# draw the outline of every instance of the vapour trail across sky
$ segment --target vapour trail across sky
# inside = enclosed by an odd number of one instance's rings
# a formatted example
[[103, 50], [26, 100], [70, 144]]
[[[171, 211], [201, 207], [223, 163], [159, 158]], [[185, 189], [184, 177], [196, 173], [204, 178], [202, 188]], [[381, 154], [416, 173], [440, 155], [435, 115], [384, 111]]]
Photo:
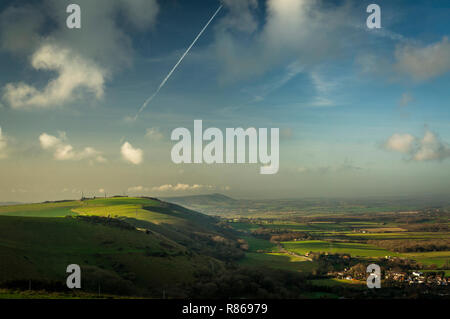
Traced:
[[178, 61], [163, 80], [154, 93], [146, 100], [137, 113], [134, 118], [136, 121], [139, 115], [148, 105], [156, 96], [171, 76], [178, 66], [189, 52], [191, 48], [195, 45], [196, 41], [198, 40], [209, 25], [222, 8], [222, 5], [220, 5], [213, 15], [199, 33]]

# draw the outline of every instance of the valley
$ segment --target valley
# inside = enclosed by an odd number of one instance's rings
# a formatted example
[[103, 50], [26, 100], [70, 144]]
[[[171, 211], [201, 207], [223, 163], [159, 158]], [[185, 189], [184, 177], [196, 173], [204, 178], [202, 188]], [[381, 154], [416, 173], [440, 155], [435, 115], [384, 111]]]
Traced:
[[[361, 291], [376, 297], [365, 285], [366, 274], [365, 267], [370, 263], [377, 263], [382, 269], [382, 289], [377, 297], [402, 298], [426, 294], [449, 297], [448, 278], [450, 274], [450, 220], [447, 206], [425, 208], [415, 203], [393, 210], [398, 203], [369, 207], [367, 203], [356, 210], [355, 203], [335, 205], [331, 200], [327, 205], [335, 208], [332, 213], [323, 203], [318, 207], [297, 204], [296, 213], [275, 215], [256, 203], [251, 214], [217, 216], [217, 209], [255, 204], [217, 194], [200, 197], [158, 199], [149, 197], [84, 198], [79, 200], [0, 206], [0, 297], [22, 296], [28, 298], [44, 295], [50, 298], [115, 298], [132, 297], [155, 298], [224, 298], [228, 296], [250, 298], [357, 298]], [[82, 290], [68, 290], [65, 286], [65, 267], [69, 264], [79, 264], [82, 270]], [[208, 215], [192, 210], [201, 204], [203, 211], [216, 210]], [[175, 204], [183, 202], [188, 208]], [[283, 201], [272, 204], [280, 205]]]

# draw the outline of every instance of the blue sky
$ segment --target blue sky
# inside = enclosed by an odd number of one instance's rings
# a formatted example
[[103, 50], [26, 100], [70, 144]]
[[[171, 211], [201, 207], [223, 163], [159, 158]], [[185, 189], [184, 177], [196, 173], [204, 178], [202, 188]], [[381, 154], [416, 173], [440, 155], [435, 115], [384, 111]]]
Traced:
[[[82, 191], [96, 195], [118, 193], [163, 196], [217, 192], [239, 197], [363, 196], [448, 194], [450, 187], [450, 111], [450, 44], [449, 3], [422, 1], [335, 1], [292, 0], [200, 1], [80, 1], [82, 30], [70, 30], [65, 26], [67, 1], [2, 1], [0, 12], [0, 201], [26, 201], [77, 197]], [[259, 165], [174, 165], [170, 158], [170, 132], [179, 126], [192, 129], [194, 119], [202, 119], [204, 127], [280, 127], [280, 170], [277, 175], [259, 176]], [[223, 8], [154, 99], [135, 121], [128, 121], [158, 86], [220, 4]], [[381, 30], [368, 29], [366, 7], [373, 2], [381, 7]]]

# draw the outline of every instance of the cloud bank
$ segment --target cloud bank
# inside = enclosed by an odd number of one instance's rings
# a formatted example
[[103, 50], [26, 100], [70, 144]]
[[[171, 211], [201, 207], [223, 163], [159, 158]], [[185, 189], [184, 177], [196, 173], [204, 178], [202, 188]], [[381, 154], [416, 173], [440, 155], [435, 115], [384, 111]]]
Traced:
[[431, 161], [435, 160], [440, 161], [450, 157], [450, 146], [446, 143], [440, 140], [436, 134], [428, 130], [426, 130], [423, 138], [418, 138], [410, 134], [394, 134], [384, 144], [385, 149], [397, 152], [402, 153], [408, 156], [408, 159], [416, 161]]
[[42, 133], [39, 137], [40, 144], [42, 149], [53, 152], [53, 156], [55, 160], [63, 161], [72, 160], [76, 161], [85, 159], [89, 159], [92, 162], [103, 163], [107, 161], [102, 155], [102, 153], [91, 147], [85, 147], [82, 151], [78, 151], [74, 150], [74, 147], [66, 142], [66, 135], [64, 132], [60, 132], [59, 137], [54, 136], [46, 133]]
[[341, 35], [351, 28], [355, 32], [354, 24], [357, 24], [349, 6], [332, 4], [320, 1], [308, 0], [267, 0], [265, 5], [266, 11], [266, 19], [264, 24], [258, 26], [257, 17], [259, 8], [255, 0], [228, 0], [223, 3], [228, 12], [220, 21], [216, 28], [216, 38], [213, 46], [222, 67], [222, 81], [226, 82], [261, 75], [276, 67], [285, 66], [297, 61], [304, 65], [313, 65], [335, 55], [345, 45]]
[[56, 45], [44, 45], [34, 53], [31, 59], [31, 65], [36, 70], [54, 71], [59, 75], [47, 84], [45, 88], [41, 91], [34, 87], [22, 82], [18, 83], [9, 83], [4, 87], [3, 98], [12, 108], [29, 108], [33, 107], [46, 108], [64, 104], [74, 99], [74, 94], [77, 89], [85, 89], [89, 92], [94, 94], [97, 99], [103, 97], [106, 73], [91, 61], [84, 59], [80, 56], [75, 54], [68, 49], [59, 47]]

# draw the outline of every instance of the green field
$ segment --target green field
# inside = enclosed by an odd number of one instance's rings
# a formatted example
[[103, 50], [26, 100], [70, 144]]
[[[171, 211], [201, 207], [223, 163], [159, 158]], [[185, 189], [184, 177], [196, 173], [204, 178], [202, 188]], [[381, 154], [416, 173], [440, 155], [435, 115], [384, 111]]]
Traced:
[[277, 245], [267, 240], [256, 238], [252, 236], [241, 236], [242, 239], [246, 240], [249, 246], [249, 251], [252, 252], [262, 251], [265, 252], [270, 252], [277, 251]]
[[[399, 246], [404, 240], [411, 244], [415, 241], [418, 245], [422, 241], [435, 241], [437, 245], [443, 240], [449, 240], [450, 232], [446, 231], [409, 231], [400, 224], [390, 221], [391, 214], [381, 213], [383, 222], [365, 221], [326, 222], [328, 221], [301, 223], [283, 219], [277, 220], [268, 220], [258, 219], [258, 222], [252, 221], [251, 223], [237, 222], [229, 223], [234, 227], [249, 233], [256, 230], [269, 230], [275, 234], [280, 233], [298, 232], [310, 234], [315, 240], [287, 241], [280, 243], [285, 249], [299, 255], [304, 255], [308, 252], [349, 254], [353, 257], [365, 259], [378, 258], [387, 256], [404, 258], [413, 260], [427, 267], [441, 268], [450, 263], [450, 250], [402, 253], [382, 248], [382, 240], [399, 240]], [[249, 252], [272, 252], [270, 241], [266, 241], [247, 235], [246, 239], [254, 244], [250, 246]], [[269, 257], [265, 256], [261, 257], [250, 256], [248, 262], [268, 264]], [[380, 240], [380, 247], [375, 243]], [[371, 245], [366, 242], [372, 240]], [[272, 262], [277, 263], [276, 258]]]
[[366, 240], [372, 239], [376, 240], [380, 239], [384, 240], [397, 239], [415, 239], [413, 240], [420, 239], [437, 239], [450, 238], [450, 233], [446, 232], [403, 232], [395, 233], [397, 232], [389, 233], [351, 233], [347, 232], [342, 234], [347, 237], [352, 238], [360, 238]]
[[448, 260], [450, 264], [450, 252], [448, 251], [439, 251], [435, 252], [422, 252], [406, 253], [402, 253], [402, 256], [411, 259], [415, 260], [423, 264], [428, 265], [435, 265], [439, 267], [442, 267]]
[[100, 198], [81, 201], [70, 201], [35, 204], [29, 204], [9, 206], [0, 206], [0, 216], [37, 217], [45, 218], [50, 217], [60, 217], [81, 215], [82, 216], [98, 216], [116, 218], [127, 218], [150, 222], [153, 224], [176, 224], [197, 223], [204, 224], [205, 221], [211, 220], [211, 218], [195, 212], [189, 211], [181, 207], [148, 198], [124, 197], [117, 197], [113, 198]]
[[[138, 231], [122, 229], [94, 224], [69, 218], [40, 218], [0, 217], [0, 231], [3, 235], [0, 239], [0, 281], [11, 280], [19, 280], [32, 278], [36, 280], [61, 280], [66, 276], [65, 267], [69, 264], [74, 263], [84, 266], [85, 272], [84, 276], [95, 278], [109, 278], [118, 285], [122, 285], [124, 289], [129, 283], [118, 275], [114, 269], [115, 265], [122, 265], [123, 273], [128, 273], [132, 277], [139, 278], [138, 286], [160, 286], [170, 281], [191, 280], [194, 264], [202, 261], [188, 258], [184, 253], [185, 249], [172, 241]], [[151, 256], [161, 253], [174, 256], [169, 259]]]
[[71, 210], [82, 205], [82, 203], [77, 201], [73, 201], [71, 202], [48, 203], [36, 204], [30, 204], [7, 206], [0, 206], [0, 216], [11, 216], [34, 217], [64, 217], [68, 215], [77, 215]]
[[299, 257], [293, 256], [283, 253], [247, 253], [244, 259], [240, 260], [240, 264], [249, 266], [268, 267], [270, 268], [286, 270], [298, 272], [312, 272], [316, 267], [315, 263], [303, 257]]
[[315, 279], [310, 281], [313, 285], [329, 287], [346, 286], [350, 286], [348, 285], [355, 287], [361, 286], [361, 288], [366, 288], [366, 282], [362, 281], [354, 280], [340, 279], [332, 278], [326, 279]]
[[88, 206], [78, 207], [72, 211], [77, 214], [86, 216], [119, 217], [128, 217], [147, 221], [158, 224], [162, 223], [166, 223], [170, 224], [183, 222], [183, 220], [174, 216], [169, 215], [151, 211], [142, 208], [142, 204], [120, 204], [114, 203], [114, 205], [108, 206]]
[[399, 254], [374, 246], [360, 243], [352, 243], [330, 242], [318, 240], [314, 240], [310, 241], [284, 242], [283, 241], [282, 246], [288, 250], [298, 254], [303, 255], [309, 252], [323, 252], [345, 254], [349, 254], [355, 257], [381, 257], [389, 255], [394, 256]]

